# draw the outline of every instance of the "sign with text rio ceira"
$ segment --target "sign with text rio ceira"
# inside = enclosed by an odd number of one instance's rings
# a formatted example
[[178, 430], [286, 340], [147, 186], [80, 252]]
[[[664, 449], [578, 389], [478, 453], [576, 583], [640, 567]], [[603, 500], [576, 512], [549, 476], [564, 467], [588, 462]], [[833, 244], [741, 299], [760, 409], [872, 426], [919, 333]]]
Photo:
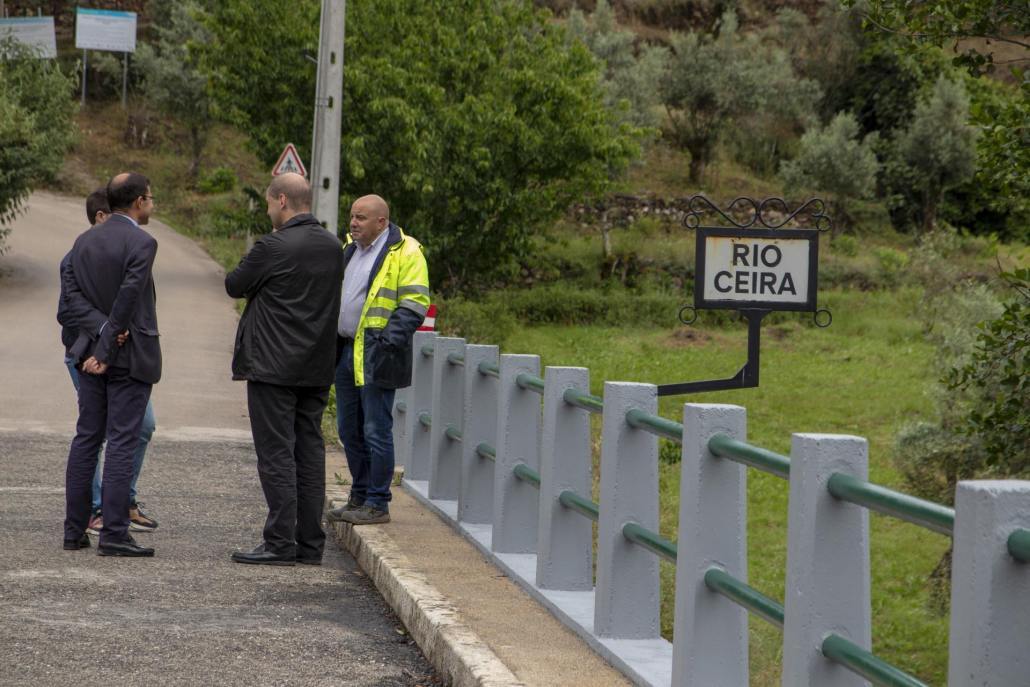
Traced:
[[711, 309], [746, 309], [816, 311], [818, 248], [818, 231], [805, 229], [738, 229], [698, 227], [696, 239], [697, 264], [694, 308]]

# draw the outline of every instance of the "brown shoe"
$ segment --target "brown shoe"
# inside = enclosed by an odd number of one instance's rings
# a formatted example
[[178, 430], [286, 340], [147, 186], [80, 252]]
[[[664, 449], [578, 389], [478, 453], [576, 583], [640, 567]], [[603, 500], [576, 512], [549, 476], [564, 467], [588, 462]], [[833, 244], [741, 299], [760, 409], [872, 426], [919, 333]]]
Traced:
[[102, 514], [98, 513], [90, 517], [90, 519], [86, 531], [87, 533], [98, 537], [103, 526]]
[[349, 497], [347, 502], [345, 505], [329, 510], [326, 515], [327, 522], [339, 522], [343, 521], [342, 517], [344, 513], [349, 513], [359, 510], [363, 504], [363, 500], [360, 501]]
[[130, 504], [129, 514], [130, 526], [130, 530], [135, 531], [152, 531], [158, 528], [158, 522], [146, 514], [142, 509], [143, 503]]

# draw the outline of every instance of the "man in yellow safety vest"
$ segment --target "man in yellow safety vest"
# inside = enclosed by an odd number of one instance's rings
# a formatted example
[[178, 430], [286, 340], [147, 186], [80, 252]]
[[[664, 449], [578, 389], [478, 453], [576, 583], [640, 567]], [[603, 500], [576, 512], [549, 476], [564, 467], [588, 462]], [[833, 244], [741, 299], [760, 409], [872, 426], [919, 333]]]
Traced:
[[345, 269], [339, 318], [336, 373], [337, 425], [353, 480], [348, 503], [328, 512], [328, 519], [357, 525], [389, 522], [390, 487], [395, 463], [392, 433], [392, 412], [395, 390], [411, 384], [413, 335], [425, 317], [430, 304], [428, 272], [421, 244], [390, 221], [389, 207], [383, 198], [370, 194], [353, 202], [350, 217], [350, 232], [344, 252]]

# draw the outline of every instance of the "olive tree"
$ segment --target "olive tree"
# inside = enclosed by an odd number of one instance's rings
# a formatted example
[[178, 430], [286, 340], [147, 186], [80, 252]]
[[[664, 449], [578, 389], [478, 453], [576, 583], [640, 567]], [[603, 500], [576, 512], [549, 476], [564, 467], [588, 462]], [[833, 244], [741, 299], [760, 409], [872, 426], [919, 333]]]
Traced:
[[961, 83], [950, 81], [943, 74], [937, 81], [930, 96], [918, 103], [912, 123], [897, 139], [898, 153], [914, 173], [912, 177], [923, 198], [922, 207], [922, 227], [924, 231], [932, 230], [936, 224], [937, 211], [946, 190], [972, 178], [976, 168], [976, 129], [968, 124], [969, 112], [969, 100]]
[[850, 225], [849, 207], [854, 200], [870, 196], [875, 188], [876, 176], [879, 166], [874, 150], [875, 133], [859, 141], [859, 128], [856, 118], [851, 113], [841, 112], [826, 127], [814, 126], [802, 136], [799, 155], [795, 159], [782, 163], [781, 172], [786, 187], [796, 190], [806, 189], [822, 191], [830, 194], [830, 206], [835, 228], [846, 228]]

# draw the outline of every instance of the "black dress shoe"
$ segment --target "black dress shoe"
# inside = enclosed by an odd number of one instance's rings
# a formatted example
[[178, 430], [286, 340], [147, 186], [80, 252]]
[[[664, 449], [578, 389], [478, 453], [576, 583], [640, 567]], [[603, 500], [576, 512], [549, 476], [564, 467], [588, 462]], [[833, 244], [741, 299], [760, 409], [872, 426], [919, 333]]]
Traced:
[[297, 558], [296, 563], [301, 565], [318, 566], [322, 565], [322, 558]]
[[154, 557], [154, 549], [150, 547], [139, 546], [130, 535], [127, 539], [121, 542], [101, 542], [98, 546], [98, 555], [103, 556], [142, 557]]
[[281, 566], [291, 566], [295, 565], [296, 560], [294, 556], [277, 554], [266, 550], [263, 543], [250, 552], [245, 552], [239, 551], [232, 553], [231, 558], [234, 562], [246, 564], [274, 565]]
[[88, 535], [84, 533], [80, 539], [64, 539], [63, 546], [64, 550], [77, 550], [91, 547]]

